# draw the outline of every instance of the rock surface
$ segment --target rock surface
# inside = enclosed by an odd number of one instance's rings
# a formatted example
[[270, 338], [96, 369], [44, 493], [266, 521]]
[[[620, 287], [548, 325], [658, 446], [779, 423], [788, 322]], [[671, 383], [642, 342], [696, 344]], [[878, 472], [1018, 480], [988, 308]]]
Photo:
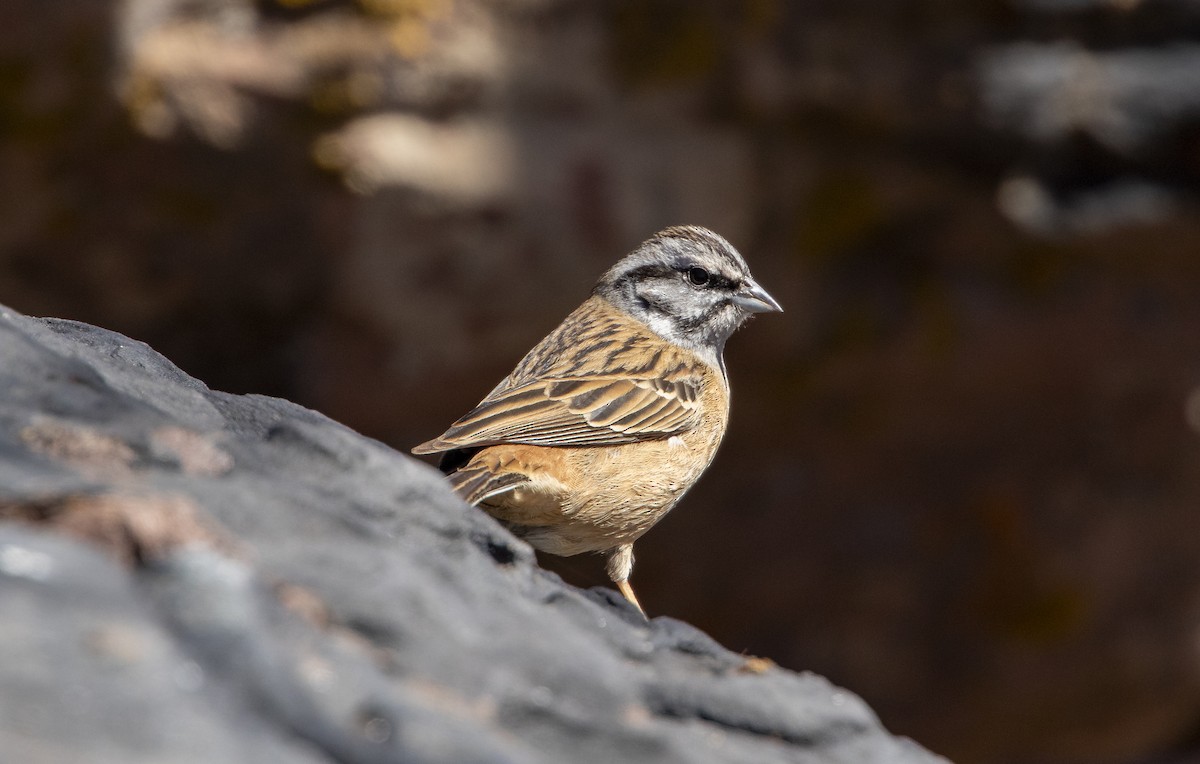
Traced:
[[890, 736], [862, 700], [813, 674], [798, 674], [728, 651], [698, 630], [665, 616], [645, 622], [611, 590], [578, 591], [538, 567], [529, 547], [451, 495], [435, 471], [310, 410], [276, 398], [213, 392], [142, 343], [83, 323], [26, 317], [0, 306], [0, 613], [0, 747], [8, 760], [26, 762], [480, 762], [939, 762], [911, 741]]

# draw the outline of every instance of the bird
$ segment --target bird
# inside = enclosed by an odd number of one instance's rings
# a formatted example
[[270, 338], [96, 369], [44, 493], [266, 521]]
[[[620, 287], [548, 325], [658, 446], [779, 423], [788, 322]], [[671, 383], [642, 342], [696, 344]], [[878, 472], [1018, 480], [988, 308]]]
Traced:
[[705, 227], [688, 225], [665, 228], [638, 246], [603, 274], [585, 301], [534, 347], [482, 401], [439, 436], [412, 448], [413, 454], [441, 454], [440, 466], [457, 496], [485, 511], [536, 549], [561, 557], [595, 552], [606, 555], [606, 572], [625, 599], [646, 616], [629, 580], [634, 565], [633, 544], [670, 511], [710, 465], [727, 428], [731, 395], [722, 351], [729, 337], [755, 313], [782, 312], [780, 304], [754, 280], [744, 259], [728, 241]]

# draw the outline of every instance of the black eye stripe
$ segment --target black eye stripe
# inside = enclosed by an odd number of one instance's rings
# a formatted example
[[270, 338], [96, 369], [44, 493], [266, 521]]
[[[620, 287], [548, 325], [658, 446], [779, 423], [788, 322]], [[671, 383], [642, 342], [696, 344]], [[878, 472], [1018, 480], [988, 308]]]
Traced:
[[657, 264], [650, 264], [637, 267], [621, 275], [618, 282], [636, 282], [651, 278], [669, 276], [672, 272], [670, 268]]
[[[694, 285], [709, 288], [732, 291], [737, 289], [740, 285], [740, 281], [734, 280], [698, 265], [686, 264], [675, 267], [678, 271]], [[707, 277], [698, 281], [692, 274], [696, 271], [702, 271]]]
[[647, 264], [630, 270], [621, 275], [617, 283], [639, 282], [647, 279], [668, 277], [678, 273], [695, 285], [691, 275], [692, 270], [700, 270], [707, 274], [707, 280], [702, 284], [707, 288], [733, 291], [739, 286], [738, 282], [699, 266], [690, 264], [673, 267], [660, 264]]
[[[723, 290], [732, 290], [736, 288], [736, 283], [732, 280], [717, 273], [711, 272], [699, 267], [693, 267], [685, 270], [685, 275], [693, 285], [714, 289]], [[698, 282], [693, 273], [696, 269], [704, 272], [706, 277]]]

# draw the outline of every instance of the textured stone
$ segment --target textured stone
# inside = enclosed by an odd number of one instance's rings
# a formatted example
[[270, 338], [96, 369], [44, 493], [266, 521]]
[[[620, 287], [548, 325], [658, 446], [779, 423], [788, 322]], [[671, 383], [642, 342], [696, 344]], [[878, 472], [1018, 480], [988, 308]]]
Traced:
[[523, 762], [935, 762], [941, 759], [886, 732], [864, 702], [813, 674], [797, 674], [730, 652], [699, 631], [669, 617], [645, 621], [611, 590], [580, 591], [539, 568], [529, 547], [453, 496], [435, 471], [312, 411], [280, 399], [212, 392], [140, 342], [77, 322], [28, 318], [0, 307], [0, 610], [0, 750], [20, 761], [163, 762], [432, 762], [492, 764]]

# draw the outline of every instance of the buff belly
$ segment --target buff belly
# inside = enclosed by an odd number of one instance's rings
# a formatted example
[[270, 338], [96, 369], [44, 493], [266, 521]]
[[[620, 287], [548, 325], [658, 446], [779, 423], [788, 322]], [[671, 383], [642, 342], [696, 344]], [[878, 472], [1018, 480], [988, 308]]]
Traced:
[[[488, 499], [479, 505], [539, 550], [562, 556], [605, 551], [635, 541], [661, 519], [695, 482], [710, 462], [716, 445], [702, 433], [693, 431], [680, 436], [625, 446], [546, 448], [526, 445], [492, 446], [479, 455], [513, 465], [529, 479], [512, 490]], [[709, 456], [698, 460], [696, 450]]]

